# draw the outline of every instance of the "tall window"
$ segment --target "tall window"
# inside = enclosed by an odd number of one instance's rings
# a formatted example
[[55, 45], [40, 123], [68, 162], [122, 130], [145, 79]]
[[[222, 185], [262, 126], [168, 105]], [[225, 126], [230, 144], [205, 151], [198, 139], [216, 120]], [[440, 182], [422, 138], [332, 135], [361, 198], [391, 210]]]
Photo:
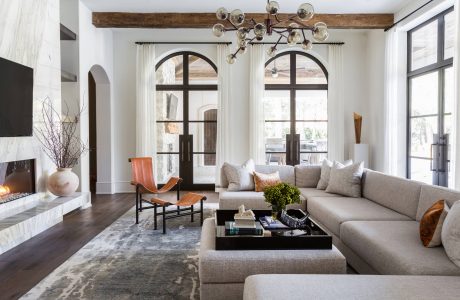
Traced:
[[191, 52], [179, 52], [166, 57], [159, 62], [156, 67], [156, 85], [157, 153], [156, 172], [159, 183], [163, 183], [171, 176], [180, 176], [183, 180], [183, 187], [189, 189], [204, 189], [213, 188], [215, 180], [215, 166], [217, 131], [217, 68], [210, 60], [203, 55]]
[[453, 9], [451, 8], [415, 28], [408, 33], [408, 148], [407, 177], [416, 180], [437, 185], [448, 186], [450, 182], [449, 177], [449, 159], [450, 137], [452, 126], [453, 98], [453, 74], [452, 67], [453, 63], [454, 31], [454, 18]]
[[292, 51], [280, 54], [268, 61], [265, 70], [265, 86], [264, 107], [266, 164], [286, 164], [290, 165], [303, 164], [319, 164], [327, 155], [327, 91], [328, 87], [327, 80], [327, 72], [324, 66], [314, 57], [303, 52]]

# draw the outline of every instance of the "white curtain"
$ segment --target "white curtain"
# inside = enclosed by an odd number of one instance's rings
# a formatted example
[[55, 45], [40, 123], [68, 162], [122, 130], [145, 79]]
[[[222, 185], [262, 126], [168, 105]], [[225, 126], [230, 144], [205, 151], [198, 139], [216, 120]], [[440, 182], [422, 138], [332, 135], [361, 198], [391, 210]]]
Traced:
[[229, 162], [229, 156], [230, 146], [229, 137], [231, 129], [229, 125], [230, 109], [229, 105], [230, 97], [230, 92], [231, 68], [226, 60], [227, 55], [230, 54], [229, 46], [225, 44], [218, 44], [217, 49], [218, 84], [218, 104], [217, 127], [216, 163], [216, 188], [220, 187], [220, 170], [224, 162]]
[[250, 54], [250, 99], [249, 118], [250, 124], [249, 141], [250, 155], [254, 160], [256, 164], [265, 164], [265, 152], [264, 129], [264, 111], [263, 106], [264, 88], [265, 90], [264, 81], [265, 57], [264, 45], [251, 45]]
[[328, 158], [331, 160], [344, 161], [344, 137], [345, 133], [344, 128], [344, 91], [343, 80], [344, 82], [343, 73], [343, 49], [342, 45], [329, 45], [328, 50], [328, 62], [329, 66], [328, 77]]
[[155, 152], [156, 133], [155, 126], [155, 63], [155, 46], [150, 44], [143, 45], [137, 45], [136, 72], [136, 157], [155, 157]]
[[453, 165], [451, 169], [453, 172], [453, 180], [455, 189], [460, 190], [460, 119], [459, 121], [460, 115], [460, 0], [456, 0], [454, 6], [454, 12], [456, 19], [455, 26], [456, 30], [455, 37], [454, 68], [455, 84], [454, 83], [455, 90], [454, 95], [455, 99], [454, 104], [454, 128], [452, 136], [452, 153], [451, 157], [453, 162]]
[[407, 56], [407, 41], [406, 43], [407, 33], [400, 30], [396, 27], [386, 32], [385, 59], [384, 92], [384, 122], [383, 127], [385, 131], [384, 140], [384, 172], [392, 175], [405, 177], [406, 169], [406, 105], [407, 101], [406, 96]]

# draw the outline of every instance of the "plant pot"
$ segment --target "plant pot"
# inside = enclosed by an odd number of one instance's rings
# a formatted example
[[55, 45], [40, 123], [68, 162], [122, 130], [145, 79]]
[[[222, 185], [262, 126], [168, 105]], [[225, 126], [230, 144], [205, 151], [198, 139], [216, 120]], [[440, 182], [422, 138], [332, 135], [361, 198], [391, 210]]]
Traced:
[[47, 185], [50, 192], [57, 196], [65, 197], [74, 194], [77, 189], [79, 185], [79, 179], [77, 175], [73, 172], [71, 168], [58, 168], [56, 172], [49, 176]]

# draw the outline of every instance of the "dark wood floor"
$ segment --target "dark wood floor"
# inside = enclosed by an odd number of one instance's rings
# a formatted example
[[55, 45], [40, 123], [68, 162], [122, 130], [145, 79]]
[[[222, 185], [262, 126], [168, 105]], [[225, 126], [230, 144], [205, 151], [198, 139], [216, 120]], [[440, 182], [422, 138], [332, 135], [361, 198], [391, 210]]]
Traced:
[[65, 216], [64, 221], [5, 253], [0, 256], [0, 299], [17, 299], [27, 292], [97, 235], [127, 211], [134, 206], [134, 194], [117, 194], [115, 195], [93, 195], [92, 207], [88, 209], [75, 211]]

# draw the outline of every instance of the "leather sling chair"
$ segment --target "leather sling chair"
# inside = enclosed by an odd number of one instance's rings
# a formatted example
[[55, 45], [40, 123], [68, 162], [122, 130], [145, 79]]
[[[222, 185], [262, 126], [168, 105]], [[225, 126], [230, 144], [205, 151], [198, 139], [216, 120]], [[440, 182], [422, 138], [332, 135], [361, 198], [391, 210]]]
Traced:
[[[158, 189], [155, 183], [153, 175], [153, 163], [151, 157], [129, 158], [132, 168], [132, 179], [131, 184], [136, 186], [136, 225], [139, 221], [139, 212], [141, 212], [145, 209], [154, 209], [154, 229], [157, 230], [157, 216], [163, 216], [163, 233], [166, 233], [166, 219], [170, 219], [187, 215], [191, 215], [191, 220], [193, 223], [193, 215], [200, 212], [201, 220], [201, 225], [203, 221], [203, 201], [207, 200], [204, 195], [193, 193], [187, 193], [180, 199], [180, 186], [182, 179], [178, 177], [171, 177], [163, 187]], [[155, 197], [148, 199], [144, 199], [142, 194], [162, 194], [172, 190], [176, 186], [178, 202], [174, 203]], [[178, 209], [171, 211], [166, 211], [166, 207], [171, 205], [176, 205]], [[194, 211], [193, 205], [197, 203], [200, 200], [200, 211]], [[142, 206], [142, 202], [150, 204], [150, 206], [144, 207]], [[162, 207], [162, 212], [158, 214], [157, 209], [158, 207]], [[190, 211], [187, 213], [182, 213], [186, 211]]]

